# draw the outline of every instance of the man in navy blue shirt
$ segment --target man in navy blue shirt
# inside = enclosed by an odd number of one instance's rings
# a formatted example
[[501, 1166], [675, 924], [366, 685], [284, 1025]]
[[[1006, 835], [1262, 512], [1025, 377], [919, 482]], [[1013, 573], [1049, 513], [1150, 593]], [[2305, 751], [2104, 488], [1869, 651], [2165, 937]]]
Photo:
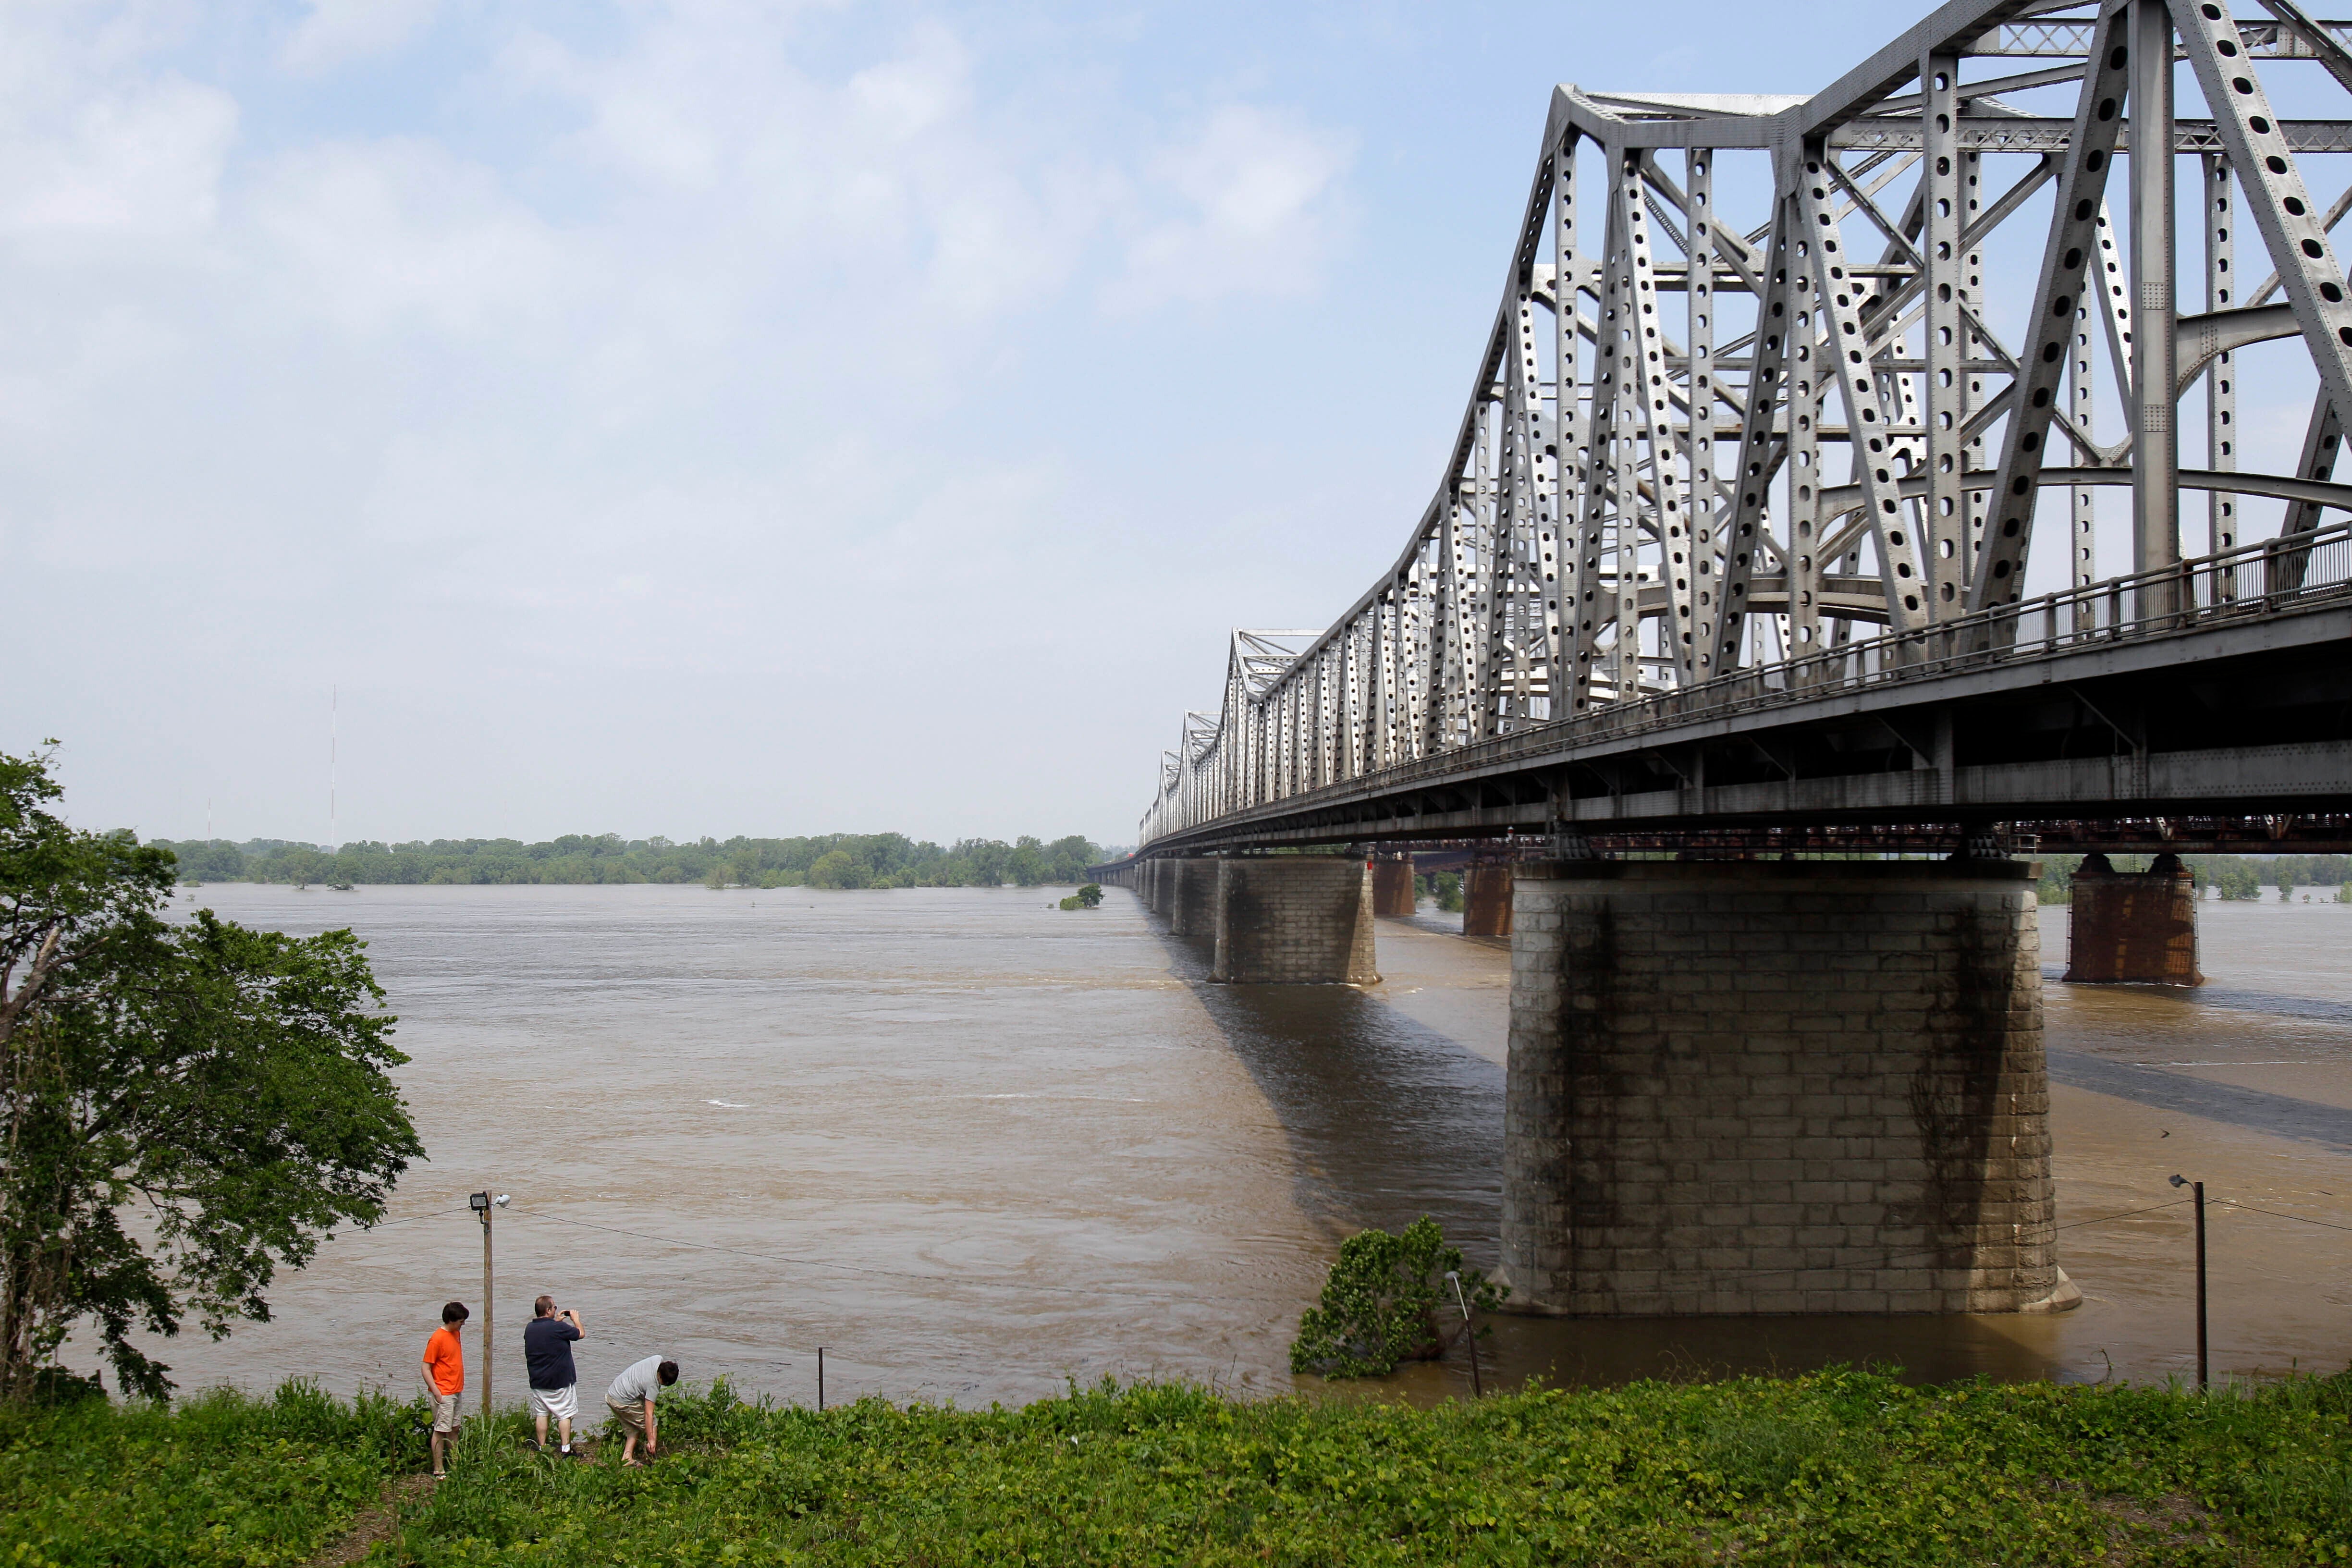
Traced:
[[530, 1445], [536, 1450], [544, 1448], [551, 1415], [558, 1421], [561, 1454], [572, 1456], [572, 1423], [577, 1413], [576, 1373], [571, 1344], [585, 1337], [584, 1328], [577, 1312], [568, 1309], [558, 1311], [552, 1296], [541, 1295], [535, 1301], [535, 1319], [524, 1328], [523, 1342], [528, 1371], [528, 1405], [535, 1418], [536, 1440]]

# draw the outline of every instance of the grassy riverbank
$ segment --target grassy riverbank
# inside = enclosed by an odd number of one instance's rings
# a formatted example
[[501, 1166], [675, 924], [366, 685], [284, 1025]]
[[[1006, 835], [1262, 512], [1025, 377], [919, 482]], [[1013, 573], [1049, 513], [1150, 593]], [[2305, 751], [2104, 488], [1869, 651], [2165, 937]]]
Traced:
[[[451, 1479], [409, 1509], [367, 1561], [432, 1565], [1138, 1563], [2306, 1563], [2352, 1560], [2352, 1374], [2206, 1397], [2170, 1390], [1974, 1384], [1920, 1390], [1876, 1375], [1838, 1373], [1801, 1379], [1514, 1394], [1440, 1408], [1232, 1402], [1178, 1387], [1087, 1392], [1013, 1411], [898, 1410], [873, 1402], [821, 1415], [740, 1404], [720, 1393], [678, 1400], [663, 1423], [672, 1446], [649, 1470], [536, 1459], [520, 1451], [520, 1417], [468, 1431]], [[352, 1406], [293, 1391], [264, 1402], [214, 1396], [173, 1413], [94, 1405], [0, 1420], [0, 1566], [305, 1563], [423, 1456], [411, 1411], [379, 1400]]]

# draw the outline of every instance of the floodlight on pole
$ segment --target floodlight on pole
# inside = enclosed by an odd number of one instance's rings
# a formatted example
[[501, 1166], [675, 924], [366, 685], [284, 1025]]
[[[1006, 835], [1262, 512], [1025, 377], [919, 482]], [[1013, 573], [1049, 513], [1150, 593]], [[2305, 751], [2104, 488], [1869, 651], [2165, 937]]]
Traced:
[[481, 1413], [487, 1419], [491, 1410], [493, 1373], [494, 1278], [492, 1217], [496, 1208], [508, 1206], [511, 1195], [483, 1191], [469, 1194], [468, 1207], [479, 1216], [483, 1233], [483, 1305]]
[[2195, 1306], [2198, 1386], [2202, 1389], [2208, 1386], [2210, 1368], [2207, 1300], [2207, 1246], [2204, 1183], [2191, 1182], [2177, 1173], [2169, 1177], [2169, 1184], [2177, 1188], [2186, 1185], [2191, 1188], [2194, 1206], [2195, 1263], [2196, 1279]]

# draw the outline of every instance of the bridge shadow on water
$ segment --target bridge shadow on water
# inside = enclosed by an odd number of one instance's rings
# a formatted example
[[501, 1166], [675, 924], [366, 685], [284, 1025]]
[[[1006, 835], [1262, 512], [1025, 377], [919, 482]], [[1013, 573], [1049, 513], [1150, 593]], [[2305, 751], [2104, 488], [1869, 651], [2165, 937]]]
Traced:
[[1494, 1267], [1499, 1212], [1505, 1075], [1504, 1068], [1351, 985], [1213, 984], [1209, 943], [1171, 934], [1162, 927], [1158, 933], [1170, 956], [1171, 971], [1188, 985], [1257, 1085], [1292, 1150], [1295, 1194], [1302, 1209], [1337, 1240], [1365, 1227], [1397, 1230], [1427, 1214], [1475, 1267]]

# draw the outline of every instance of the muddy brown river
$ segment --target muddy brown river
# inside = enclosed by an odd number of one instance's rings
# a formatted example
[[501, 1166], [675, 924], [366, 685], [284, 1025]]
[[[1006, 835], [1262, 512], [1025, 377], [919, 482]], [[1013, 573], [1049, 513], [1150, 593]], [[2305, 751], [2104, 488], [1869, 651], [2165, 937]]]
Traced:
[[[387, 1226], [339, 1237], [269, 1293], [277, 1319], [215, 1344], [192, 1332], [162, 1350], [184, 1387], [310, 1376], [334, 1389], [414, 1390], [422, 1342], [450, 1296], [480, 1307], [482, 1236], [464, 1200], [484, 1186], [512, 1196], [496, 1221], [498, 1395], [520, 1398], [520, 1330], [542, 1290], [584, 1315], [580, 1375], [590, 1389], [656, 1350], [746, 1391], [810, 1401], [823, 1344], [829, 1396], [1016, 1403], [1101, 1377], [1186, 1377], [1251, 1394], [1287, 1389], [1286, 1344], [1343, 1236], [1433, 1214], [1479, 1265], [1494, 1260], [1507, 1006], [1507, 944], [1460, 936], [1458, 917], [1381, 921], [1379, 987], [1212, 987], [1202, 950], [1174, 939], [1123, 889], [1089, 915], [1049, 907], [1059, 890], [709, 891], [698, 887], [281, 889], [224, 884], [188, 898], [239, 921], [305, 932], [348, 923], [368, 941], [412, 1061], [399, 1075], [431, 1157], [402, 1180]], [[1489, 1376], [1575, 1382], [1878, 1361], [1915, 1376], [2158, 1380], [2193, 1369], [2190, 1220], [2185, 1205], [2111, 1222], [2105, 1216], [2176, 1201], [2175, 1171], [2209, 1184], [2216, 1373], [2343, 1367], [2352, 1344], [2352, 908], [2318, 900], [2203, 907], [2203, 991], [2064, 986], [2064, 910], [2043, 911], [2062, 1263], [2086, 1293], [2083, 1309], [2053, 1318], [1502, 1321], [1487, 1351]], [[1383, 1390], [1419, 1399], [1467, 1389], [1465, 1365], [1415, 1367]]]

